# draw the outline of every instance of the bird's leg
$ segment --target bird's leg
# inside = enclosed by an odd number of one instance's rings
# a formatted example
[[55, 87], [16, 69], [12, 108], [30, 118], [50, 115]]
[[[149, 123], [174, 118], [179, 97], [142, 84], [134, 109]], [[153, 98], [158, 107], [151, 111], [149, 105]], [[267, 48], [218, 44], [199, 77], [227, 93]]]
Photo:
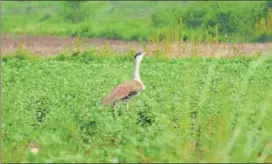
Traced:
[[115, 113], [117, 110], [117, 106], [115, 102], [113, 105], [113, 106]]
[[128, 109], [128, 101], [125, 102], [126, 106], [126, 111], [130, 111]]

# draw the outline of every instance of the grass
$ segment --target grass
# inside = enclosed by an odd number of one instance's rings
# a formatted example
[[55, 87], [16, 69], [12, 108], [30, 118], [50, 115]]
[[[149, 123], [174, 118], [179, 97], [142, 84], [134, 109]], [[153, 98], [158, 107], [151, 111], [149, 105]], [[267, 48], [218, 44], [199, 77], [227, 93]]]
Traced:
[[271, 32], [272, 11], [270, 2], [217, 2], [113, 2], [109, 1], [99, 2], [37, 2], [28, 2], [3, 2], [2, 9], [2, 22], [3, 20], [2, 32], [6, 33], [21, 34], [44, 35], [67, 36], [79, 36], [93, 38], [93, 37], [127, 40], [144, 40], [146, 41], [153, 40], [157, 35], [160, 41], [171, 39], [172, 33], [180, 40], [192, 41], [196, 38], [203, 42], [217, 41], [224, 42], [267, 42], [271, 41], [272, 31]]
[[[176, 58], [170, 59], [146, 56], [141, 66], [141, 77], [147, 89], [132, 101], [129, 106], [130, 112], [124, 112], [125, 105], [120, 106], [116, 115], [111, 108], [101, 106], [100, 102], [113, 86], [132, 78], [132, 55], [115, 57], [110, 54], [102, 55], [95, 51], [76, 53], [70, 56], [65, 54], [45, 59], [34, 57], [25, 53], [18, 52], [13, 56], [2, 56], [2, 144], [1, 149], [3, 162], [129, 162], [271, 162], [272, 130], [271, 126], [272, 106], [272, 61], [271, 57], [260, 57], [205, 58], [199, 57]], [[28, 146], [30, 142], [37, 142], [40, 146], [40, 152], [35, 155], [30, 153]]]

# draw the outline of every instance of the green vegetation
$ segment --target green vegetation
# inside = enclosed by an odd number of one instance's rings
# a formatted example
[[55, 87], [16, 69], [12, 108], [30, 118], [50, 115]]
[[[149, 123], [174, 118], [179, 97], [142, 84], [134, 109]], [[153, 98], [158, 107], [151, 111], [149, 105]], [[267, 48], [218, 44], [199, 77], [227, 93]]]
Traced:
[[[271, 146], [272, 130], [271, 124], [272, 110], [272, 57], [263, 57], [209, 58], [202, 58], [198, 57], [169, 59], [150, 57], [145, 57], [141, 66], [141, 75], [147, 89], [132, 101], [129, 106], [130, 112], [125, 112], [124, 105], [120, 105], [118, 113], [114, 113], [111, 108], [101, 106], [100, 102], [110, 89], [120, 82], [130, 79], [132, 74], [132, 53], [121, 57], [115, 57], [94, 51], [75, 53], [70, 56], [63, 54], [55, 57], [42, 59], [28, 55], [24, 52], [19, 51], [13, 56], [2, 57], [2, 144], [1, 148], [2, 162], [110, 162], [118, 160], [120, 162], [272, 162]], [[36, 155], [29, 153], [28, 144], [31, 140], [40, 143], [40, 152]]]
[[272, 29], [271, 25], [272, 19], [272, 6], [270, 1], [243, 2], [185, 2], [156, 2], [152, 1], [148, 2], [122, 2], [114, 1], [94, 2], [96, 1], [84, 2], [38, 2], [31, 1], [27, 2], [2, 2], [2, 18], [3, 22], [2, 31], [5, 33], [17, 33], [41, 35], [75, 36], [88, 37], [99, 37], [115, 39], [160, 41], [165, 40], [181, 40], [213, 42], [217, 41], [224, 42], [261, 42], [272, 41]]
[[[203, 42], [263, 42], [272, 41], [272, 3], [267, 1], [245, 2], [146, 2], [142, 1], [134, 2], [107, 1], [101, 2], [89, 1], [75, 2], [71, 1], [9, 2], [2, 3], [2, 33], [13, 34], [14, 40], [18, 34], [69, 36], [77, 37], [72, 54], [63, 53], [50, 57], [41, 57], [23, 50], [23, 43], [11, 43], [5, 47], [6, 49], [17, 46], [17, 52], [2, 56], [2, 107], [1, 148], [2, 162], [146, 162], [272, 162], [272, 129], [271, 125], [272, 109], [272, 61], [271, 54], [264, 55], [260, 50], [252, 57], [227, 57], [223, 58], [201, 57], [202, 55], [219, 56], [216, 51], [200, 54], [198, 43]], [[100, 102], [109, 91], [118, 84], [132, 78], [134, 51], [115, 55], [106, 44], [100, 51], [90, 49], [82, 51], [83, 37], [97, 37], [127, 40], [139, 40], [147, 51], [152, 51], [156, 55], [144, 57], [141, 67], [141, 76], [146, 88], [140, 95], [132, 100], [129, 105], [130, 112], [125, 112], [125, 104], [121, 104], [116, 114], [111, 107], [101, 106]], [[191, 57], [170, 57], [171, 41], [176, 41], [181, 56], [187, 47], [183, 45], [183, 41], [193, 42], [192, 46]], [[155, 43], [163, 41], [162, 47], [147, 49], [145, 40]], [[35, 141], [40, 147], [38, 154], [31, 153], [29, 145]], [[240, 54], [238, 47], [234, 45], [229, 47], [234, 56]], [[41, 50], [52, 47], [41, 46]]]

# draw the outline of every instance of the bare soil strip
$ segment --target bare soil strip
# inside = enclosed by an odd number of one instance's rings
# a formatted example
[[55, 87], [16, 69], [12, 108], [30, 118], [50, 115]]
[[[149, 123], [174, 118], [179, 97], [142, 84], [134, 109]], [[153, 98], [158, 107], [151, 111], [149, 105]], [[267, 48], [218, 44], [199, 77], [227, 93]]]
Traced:
[[211, 56], [222, 57], [242, 55], [253, 55], [257, 53], [264, 55], [272, 51], [272, 43], [255, 43], [219, 44], [196, 44], [186, 43], [154, 44], [149, 43], [144, 46], [140, 42], [134, 41], [111, 40], [101, 39], [91, 39], [81, 38], [79, 43], [77, 38], [67, 37], [43, 36], [35, 36], [25, 35], [15, 36], [6, 34], [2, 36], [1, 48], [2, 54], [8, 54], [14, 52], [19, 47], [20, 47], [37, 55], [45, 56], [49, 56], [58, 54], [61, 52], [71, 52], [77, 49], [77, 47], [80, 47], [80, 50], [86, 50], [89, 48], [94, 48], [98, 50], [105, 49], [105, 44], [108, 49], [116, 52], [121, 54], [125, 54], [131, 50], [136, 51], [141, 51], [146, 50], [151, 56], [156, 52], [160, 52], [164, 53], [169, 56], [189, 56], [196, 55]]

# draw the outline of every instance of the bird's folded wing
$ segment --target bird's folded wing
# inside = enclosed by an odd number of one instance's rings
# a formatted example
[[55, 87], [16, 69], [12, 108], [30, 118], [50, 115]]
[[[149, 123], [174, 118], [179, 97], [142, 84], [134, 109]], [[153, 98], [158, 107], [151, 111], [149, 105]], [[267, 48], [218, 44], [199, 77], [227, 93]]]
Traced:
[[132, 94], [139, 92], [142, 88], [141, 84], [139, 82], [135, 81], [132, 81], [119, 85], [112, 90], [113, 91], [109, 93], [102, 102], [102, 104], [106, 105], [120, 100], [124, 99], [128, 97]]

